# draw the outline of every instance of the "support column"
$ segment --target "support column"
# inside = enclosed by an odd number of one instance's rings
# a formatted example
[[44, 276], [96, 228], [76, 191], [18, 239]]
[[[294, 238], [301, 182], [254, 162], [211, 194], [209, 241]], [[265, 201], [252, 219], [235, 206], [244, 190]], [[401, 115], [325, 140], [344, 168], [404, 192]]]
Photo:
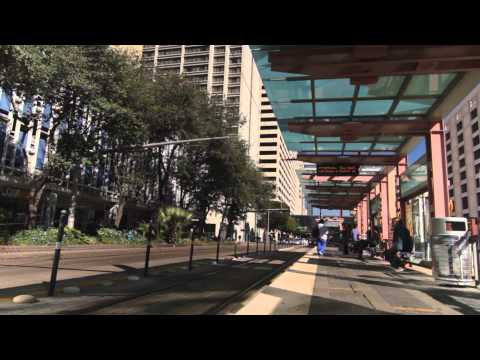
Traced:
[[434, 123], [426, 137], [427, 163], [427, 173], [429, 193], [430, 209], [432, 218], [435, 217], [443, 217], [448, 216], [448, 191], [445, 149], [443, 123], [441, 120]]
[[356, 214], [357, 220], [357, 228], [360, 235], [362, 228], [362, 202], [361, 200], [357, 206], [357, 216]]
[[389, 238], [390, 226], [390, 222], [388, 198], [388, 182], [386, 178], [381, 180], [380, 189], [381, 208], [382, 226], [382, 240], [386, 242]]
[[364, 215], [365, 219], [364, 226], [364, 234], [366, 235], [368, 231], [368, 227], [370, 222], [370, 203], [368, 195], [365, 199], [364, 197], [364, 205], [365, 203], [364, 210]]
[[396, 176], [395, 180], [396, 186], [396, 217], [403, 217], [402, 213], [401, 200], [401, 188], [400, 184], [401, 184], [400, 178], [402, 174], [406, 171], [407, 167], [407, 161], [406, 156], [399, 161], [399, 162], [396, 167]]

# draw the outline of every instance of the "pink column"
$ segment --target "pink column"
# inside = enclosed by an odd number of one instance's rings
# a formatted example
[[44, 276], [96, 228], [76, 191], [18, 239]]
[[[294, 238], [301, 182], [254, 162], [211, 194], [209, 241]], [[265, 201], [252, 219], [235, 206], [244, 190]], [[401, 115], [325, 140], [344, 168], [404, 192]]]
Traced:
[[432, 217], [441, 217], [448, 216], [448, 191], [445, 148], [444, 139], [443, 122], [440, 120], [434, 123], [426, 137], [428, 179], [430, 208], [432, 213]]
[[382, 227], [382, 238], [384, 241], [388, 240], [389, 236], [390, 219], [389, 215], [388, 192], [388, 186], [387, 179], [385, 178], [381, 180], [380, 189], [381, 205]]
[[366, 235], [368, 231], [369, 219], [369, 207], [368, 198], [367, 196], [364, 200], [364, 235]]
[[359, 233], [361, 233], [362, 227], [362, 212], [362, 201], [360, 201], [357, 207], [357, 228]]
[[407, 167], [407, 158], [403, 157], [399, 162], [396, 167], [396, 215], [397, 217], [401, 217], [401, 198], [400, 179], [401, 175], [406, 171]]

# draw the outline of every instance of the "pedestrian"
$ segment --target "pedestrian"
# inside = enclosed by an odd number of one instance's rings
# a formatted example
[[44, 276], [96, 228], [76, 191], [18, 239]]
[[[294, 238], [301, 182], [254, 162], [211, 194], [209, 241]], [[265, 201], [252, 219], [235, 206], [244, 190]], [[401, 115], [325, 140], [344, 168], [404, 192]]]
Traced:
[[357, 254], [359, 259], [362, 260], [363, 258], [363, 254], [364, 242], [361, 240], [360, 235], [358, 228], [354, 224], [352, 231], [352, 237], [354, 250]]
[[328, 229], [325, 225], [324, 219], [320, 219], [316, 225], [317, 230], [316, 231], [314, 227], [313, 236], [316, 241], [317, 251], [318, 256], [323, 256], [325, 253], [328, 238], [328, 234], [329, 230]]
[[344, 227], [342, 231], [343, 249], [343, 253], [344, 255], [348, 255], [349, 251], [349, 248], [351, 233], [350, 229], [348, 225], [344, 225]]
[[390, 264], [396, 269], [403, 271], [403, 267], [404, 265], [401, 258], [401, 253], [410, 253], [413, 249], [413, 240], [411, 236], [409, 231], [405, 225], [401, 217], [396, 223], [394, 228], [392, 253], [390, 259]]

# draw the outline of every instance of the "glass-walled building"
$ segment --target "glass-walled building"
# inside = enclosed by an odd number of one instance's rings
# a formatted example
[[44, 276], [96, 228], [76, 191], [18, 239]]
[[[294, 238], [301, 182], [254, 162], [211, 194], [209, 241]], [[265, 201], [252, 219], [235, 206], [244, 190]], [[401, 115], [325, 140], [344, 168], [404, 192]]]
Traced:
[[427, 163], [425, 154], [414, 163], [410, 165], [401, 177], [400, 181], [402, 212], [402, 216], [405, 220], [405, 223], [414, 241], [414, 257], [419, 260], [425, 260], [429, 261], [431, 258], [429, 242], [430, 236], [430, 216], [427, 171]]

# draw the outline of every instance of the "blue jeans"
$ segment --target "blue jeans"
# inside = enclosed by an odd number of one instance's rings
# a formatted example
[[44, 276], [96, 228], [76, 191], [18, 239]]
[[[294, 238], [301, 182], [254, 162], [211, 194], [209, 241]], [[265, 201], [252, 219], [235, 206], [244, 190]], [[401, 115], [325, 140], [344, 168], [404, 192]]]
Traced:
[[326, 248], [326, 241], [327, 240], [317, 239], [317, 253], [318, 255], [323, 254]]

